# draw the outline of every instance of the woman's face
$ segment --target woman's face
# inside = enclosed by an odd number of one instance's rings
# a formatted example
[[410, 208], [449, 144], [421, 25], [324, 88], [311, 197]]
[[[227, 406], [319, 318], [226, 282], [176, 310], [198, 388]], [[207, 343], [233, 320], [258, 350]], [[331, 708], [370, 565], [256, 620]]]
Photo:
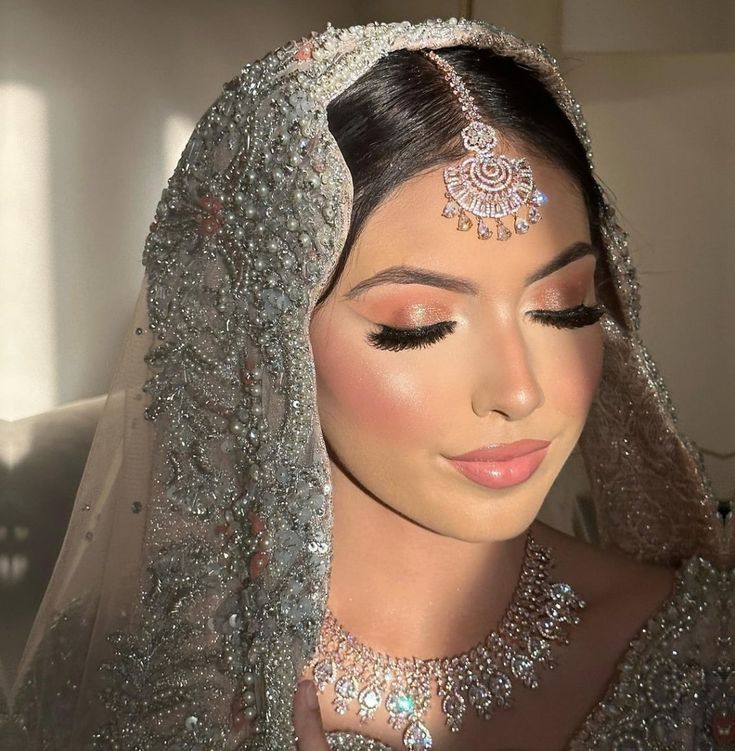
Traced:
[[[514, 235], [506, 242], [478, 239], [475, 228], [458, 232], [455, 221], [440, 216], [445, 200], [441, 166], [405, 183], [370, 216], [333, 293], [312, 315], [310, 334], [316, 369], [318, 409], [333, 473], [342, 472], [352, 485], [425, 528], [465, 541], [510, 540], [529, 526], [582, 431], [601, 373], [603, 347], [601, 325], [578, 320], [575, 328], [554, 326], [532, 314], [532, 310], [556, 312], [596, 302], [594, 281], [595, 257], [591, 247], [588, 221], [582, 197], [561, 169], [530, 159], [537, 185], [550, 197], [543, 209], [543, 219], [524, 235]], [[454, 464], [448, 459], [483, 447], [523, 440], [548, 441], [548, 447], [512, 464]], [[401, 340], [383, 330], [430, 327], [428, 337]], [[490, 480], [479, 483], [461, 470], [474, 467]], [[403, 267], [401, 284], [385, 270]]]

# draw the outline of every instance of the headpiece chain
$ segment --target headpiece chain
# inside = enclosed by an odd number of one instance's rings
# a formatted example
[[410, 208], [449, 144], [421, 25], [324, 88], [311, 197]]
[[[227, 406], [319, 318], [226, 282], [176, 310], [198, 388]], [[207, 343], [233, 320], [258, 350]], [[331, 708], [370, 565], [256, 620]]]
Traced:
[[[525, 234], [531, 225], [542, 219], [539, 207], [548, 200], [546, 195], [535, 186], [531, 167], [524, 158], [514, 159], [495, 153], [498, 139], [496, 129], [484, 122], [472, 96], [453, 67], [432, 50], [421, 50], [423, 54], [437, 66], [458, 100], [468, 122], [461, 132], [465, 150], [475, 153], [452, 167], [445, 168], [443, 173], [446, 190], [445, 196], [448, 200], [441, 214], [448, 218], [458, 217], [457, 230], [468, 231], [473, 224], [469, 214], [477, 216], [477, 234], [480, 239], [489, 239], [493, 234], [484, 219], [488, 217], [495, 219], [495, 237], [503, 242], [514, 234], [501, 220], [509, 215], [513, 217], [513, 230], [518, 234]], [[518, 213], [525, 205], [528, 209], [525, 218]]]

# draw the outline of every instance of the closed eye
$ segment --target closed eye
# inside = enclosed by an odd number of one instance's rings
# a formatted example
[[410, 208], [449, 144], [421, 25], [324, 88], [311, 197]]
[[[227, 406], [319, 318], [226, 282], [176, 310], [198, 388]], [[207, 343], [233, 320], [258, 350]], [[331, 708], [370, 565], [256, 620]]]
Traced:
[[[457, 321], [443, 321], [433, 324], [410, 328], [398, 328], [381, 325], [378, 331], [369, 332], [366, 337], [369, 344], [377, 348], [392, 351], [423, 348], [434, 344], [453, 332], [456, 326]], [[527, 313], [534, 321], [561, 329], [581, 328], [596, 323], [608, 311], [602, 303], [591, 306], [581, 304], [570, 308], [561, 310], [534, 310]]]
[[393, 351], [426, 347], [440, 340], [453, 331], [456, 326], [457, 321], [443, 321], [433, 324], [412, 328], [397, 328], [381, 325], [379, 332], [368, 332], [367, 339], [373, 347]]
[[535, 321], [558, 328], [578, 328], [594, 324], [607, 312], [607, 308], [600, 303], [590, 306], [583, 304], [561, 310], [534, 310], [527, 313]]

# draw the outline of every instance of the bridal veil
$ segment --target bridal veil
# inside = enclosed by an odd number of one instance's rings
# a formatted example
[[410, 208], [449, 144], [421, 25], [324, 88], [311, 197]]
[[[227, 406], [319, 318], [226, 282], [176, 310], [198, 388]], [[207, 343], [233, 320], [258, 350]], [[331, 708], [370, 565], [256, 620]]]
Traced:
[[[327, 125], [327, 103], [393, 50], [458, 46], [488, 47], [533, 69], [556, 98], [589, 153], [589, 140], [583, 116], [548, 52], [484, 22], [451, 19], [332, 28], [290, 43], [243, 67], [199, 120], [163, 193], [145, 244], [143, 281], [128, 339], [121, 354], [81, 482], [62, 550], [28, 642], [4, 724], [13, 749], [170, 749], [211, 751], [237, 748], [277, 751], [293, 748], [292, 705], [296, 681], [315, 646], [326, 603], [330, 569], [332, 517], [330, 471], [316, 408], [314, 364], [308, 336], [310, 313], [337, 260], [351, 222], [352, 184], [349, 171]], [[678, 430], [668, 393], [640, 337], [638, 289], [625, 238], [609, 202], [600, 222], [621, 316], [604, 320], [605, 362], [602, 382], [580, 442], [602, 543], [643, 559], [673, 563], [698, 553], [719, 567], [734, 562], [732, 529], [720, 519], [697, 452]]]

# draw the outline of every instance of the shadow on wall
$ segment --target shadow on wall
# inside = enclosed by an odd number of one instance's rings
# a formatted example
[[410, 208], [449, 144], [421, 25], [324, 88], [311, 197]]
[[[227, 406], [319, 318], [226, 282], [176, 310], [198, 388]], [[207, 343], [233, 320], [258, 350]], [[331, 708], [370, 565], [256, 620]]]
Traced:
[[106, 400], [106, 395], [72, 403], [46, 413], [14, 422], [0, 422], [0, 604], [0, 672], [8, 681], [14, 674], [26, 639], [59, 553], [98, 420]]
[[3, 29], [0, 92], [8, 97], [9, 138], [19, 146], [8, 151], [8, 190], [0, 186], [6, 246], [18, 249], [17, 274], [28, 273], [31, 258], [30, 295], [21, 284], [3, 286], [2, 305], [19, 323], [10, 333], [12, 349], [33, 355], [9, 359], [6, 366], [14, 396], [2, 418], [37, 414], [55, 406], [106, 390], [123, 329], [140, 282], [143, 245], [158, 200], [174, 165], [167, 163], [166, 129], [173, 114], [193, 124], [219, 94], [222, 83], [231, 79], [245, 63], [290, 40], [327, 26], [355, 23], [357, 0], [302, 2], [278, 0], [258, 4], [215, 0], [206, 6], [199, 2], [155, 3], [133, 0], [122, 3], [102, 3], [91, 0], [22, 0], [1, 11]]

